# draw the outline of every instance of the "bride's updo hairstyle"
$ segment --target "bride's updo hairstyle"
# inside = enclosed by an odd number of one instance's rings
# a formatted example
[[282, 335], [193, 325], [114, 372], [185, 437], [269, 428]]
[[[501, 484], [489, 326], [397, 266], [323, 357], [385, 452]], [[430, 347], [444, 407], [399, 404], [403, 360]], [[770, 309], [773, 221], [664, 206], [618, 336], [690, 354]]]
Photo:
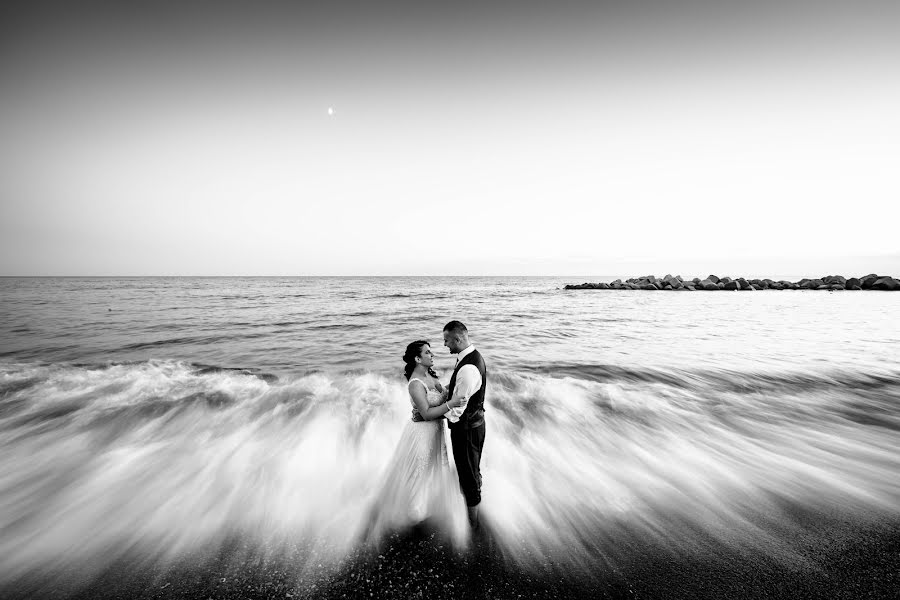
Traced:
[[[406, 348], [403, 358], [405, 365], [404, 373], [407, 380], [409, 380], [413, 371], [417, 364], [415, 359], [421, 355], [422, 349], [425, 345], [430, 345], [430, 342], [426, 340], [418, 340], [409, 344]], [[429, 374], [437, 380], [438, 376], [434, 370], [429, 367], [428, 371]]]

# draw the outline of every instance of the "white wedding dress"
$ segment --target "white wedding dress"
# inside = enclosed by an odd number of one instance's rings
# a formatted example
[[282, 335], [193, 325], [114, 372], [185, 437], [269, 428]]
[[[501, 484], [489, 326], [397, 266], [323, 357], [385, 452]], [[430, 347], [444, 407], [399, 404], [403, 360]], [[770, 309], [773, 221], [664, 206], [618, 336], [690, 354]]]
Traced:
[[[381, 492], [377, 494], [373, 513], [375, 521], [370, 532], [379, 535], [395, 530], [401, 530], [409, 526], [428, 520], [449, 534], [454, 543], [464, 543], [468, 534], [468, 526], [465, 502], [460, 490], [455, 468], [450, 465], [445, 437], [446, 427], [445, 419], [430, 420], [410, 420], [405, 425], [384, 477]], [[426, 389], [428, 406], [433, 407], [445, 402], [441, 392], [429, 388], [420, 379], [414, 378], [410, 382], [416, 381]], [[417, 410], [410, 396], [413, 412], [413, 419], [419, 418]]]

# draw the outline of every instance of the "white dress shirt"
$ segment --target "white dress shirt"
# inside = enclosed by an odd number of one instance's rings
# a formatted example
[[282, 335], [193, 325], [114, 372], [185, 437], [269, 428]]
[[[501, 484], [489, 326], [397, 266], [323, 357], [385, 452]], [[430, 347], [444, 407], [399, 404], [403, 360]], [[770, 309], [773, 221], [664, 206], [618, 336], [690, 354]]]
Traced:
[[[460, 368], [456, 376], [456, 381], [454, 389], [453, 398], [458, 397], [462, 399], [462, 404], [452, 409], [446, 414], [446, 418], [453, 423], [457, 423], [465, 410], [470, 397], [481, 388], [482, 382], [482, 377], [477, 367], [472, 364], [467, 364]], [[475, 350], [474, 345], [470, 345], [459, 353], [457, 359], [457, 363], [469, 354]]]

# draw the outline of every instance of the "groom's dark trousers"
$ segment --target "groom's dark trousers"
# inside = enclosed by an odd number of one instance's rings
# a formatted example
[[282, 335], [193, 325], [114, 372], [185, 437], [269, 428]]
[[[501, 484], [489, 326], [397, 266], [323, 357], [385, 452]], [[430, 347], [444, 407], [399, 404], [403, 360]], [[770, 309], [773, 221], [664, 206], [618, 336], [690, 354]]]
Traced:
[[477, 506], [481, 501], [481, 482], [480, 463], [486, 430], [484, 415], [484, 403], [487, 381], [485, 363], [478, 350], [473, 350], [457, 364], [448, 386], [448, 397], [452, 398], [456, 383], [457, 374], [464, 365], [471, 364], [478, 369], [482, 380], [480, 389], [470, 396], [466, 408], [457, 423], [449, 423], [452, 450], [458, 473], [460, 486], [469, 507]]
[[476, 506], [481, 502], [481, 486], [480, 461], [485, 438], [486, 427], [482, 419], [482, 424], [478, 427], [472, 428], [452, 427], [450, 432], [453, 455], [458, 471], [460, 486], [466, 500], [467, 505], [471, 507]]

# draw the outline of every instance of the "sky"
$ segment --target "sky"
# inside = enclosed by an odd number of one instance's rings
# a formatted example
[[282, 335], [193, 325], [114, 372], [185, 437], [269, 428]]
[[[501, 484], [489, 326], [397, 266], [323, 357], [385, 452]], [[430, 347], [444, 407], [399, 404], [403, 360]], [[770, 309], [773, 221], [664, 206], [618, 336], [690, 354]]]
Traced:
[[702, 277], [714, 269], [737, 276], [900, 274], [900, 136], [900, 3], [884, 1], [707, 1], [523, 2], [270, 2], [30, 3], [0, 8], [0, 275], [632, 275], [676, 273]]

